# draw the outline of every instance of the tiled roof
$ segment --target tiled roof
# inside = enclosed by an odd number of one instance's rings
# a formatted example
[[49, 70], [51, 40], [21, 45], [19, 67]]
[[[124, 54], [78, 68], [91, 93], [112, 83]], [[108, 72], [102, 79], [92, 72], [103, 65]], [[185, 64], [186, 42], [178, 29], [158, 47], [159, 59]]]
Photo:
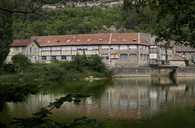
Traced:
[[9, 46], [14, 47], [25, 47], [31, 44], [31, 40], [29, 39], [22, 39], [20, 40], [14, 40], [12, 44]]
[[75, 45], [97, 45], [114, 44], [135, 44], [148, 45], [148, 43], [146, 39], [145, 40], [143, 35], [142, 37], [141, 35], [140, 42], [138, 38], [138, 33], [100, 33], [96, 34], [87, 34], [69, 35], [65, 35], [47, 36], [42, 36], [32, 37], [33, 40], [41, 46], [43, 47], [46, 46], [58, 46]]

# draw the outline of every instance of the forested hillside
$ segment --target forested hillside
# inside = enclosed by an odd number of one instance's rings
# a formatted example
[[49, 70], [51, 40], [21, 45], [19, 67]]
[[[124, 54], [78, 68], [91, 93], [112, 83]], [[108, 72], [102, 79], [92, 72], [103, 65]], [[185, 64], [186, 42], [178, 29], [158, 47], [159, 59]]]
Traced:
[[39, 15], [29, 16], [25, 18], [23, 17], [20, 18], [16, 17], [14, 19], [13, 29], [14, 31], [14, 37], [17, 38], [28, 38], [33, 35], [57, 35], [61, 34], [92, 33], [97, 32], [110, 31], [109, 27], [113, 26], [117, 28], [115, 29], [119, 29], [124, 26], [124, 21], [121, 10], [118, 8], [110, 8], [106, 9], [98, 8], [66, 8], [63, 10], [50, 11], [46, 13], [44, 13], [44, 12]]
[[14, 34], [14, 38], [28, 38], [33, 35], [33, 36], [44, 35], [55, 35], [70, 34], [85, 33], [108, 32], [115, 32], [138, 31], [148, 31], [149, 28], [148, 25], [151, 24], [150, 16], [145, 16], [143, 13], [142, 15], [135, 12], [135, 10], [132, 10], [128, 12], [123, 11], [122, 7], [103, 8], [99, 7], [66, 7], [65, 9], [61, 10], [50, 11], [44, 12], [44, 11], [38, 15], [31, 15], [27, 17], [17, 17], [19, 16], [14, 17], [14, 22], [13, 26]]

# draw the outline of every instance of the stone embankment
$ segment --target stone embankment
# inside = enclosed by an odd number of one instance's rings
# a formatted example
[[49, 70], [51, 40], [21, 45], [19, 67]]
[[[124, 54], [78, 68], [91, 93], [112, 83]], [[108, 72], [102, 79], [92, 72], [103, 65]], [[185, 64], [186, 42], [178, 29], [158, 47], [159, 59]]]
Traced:
[[183, 68], [178, 68], [177, 71], [177, 76], [180, 77], [194, 77], [195, 79], [195, 67], [187, 67]]
[[142, 77], [150, 77], [151, 75], [151, 68], [149, 67], [133, 67], [125, 68], [127, 67], [122, 68], [123, 67], [119, 68], [114, 68], [112, 69], [113, 75], [113, 77], [139, 77], [137, 76]]
[[[113, 73], [113, 77], [151, 77], [154, 73], [154, 69], [150, 67], [130, 67], [128, 68], [114, 68], [112, 69]], [[195, 79], [195, 67], [186, 67], [180, 68], [181, 67], [177, 68], [176, 72], [176, 76], [179, 77], [194, 77]]]

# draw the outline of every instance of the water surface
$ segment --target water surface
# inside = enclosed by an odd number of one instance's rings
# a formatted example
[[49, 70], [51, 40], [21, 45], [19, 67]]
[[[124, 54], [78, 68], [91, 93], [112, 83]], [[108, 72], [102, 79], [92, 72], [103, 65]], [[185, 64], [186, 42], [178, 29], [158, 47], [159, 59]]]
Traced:
[[[98, 119], [119, 119], [128, 120], [137, 119], [141, 118], [145, 116], [152, 116], [158, 113], [167, 109], [172, 106], [177, 106], [181, 107], [195, 104], [195, 80], [191, 79], [177, 79], [176, 81], [172, 81], [165, 79], [160, 78], [151, 80], [147, 78], [134, 78], [130, 79], [115, 79], [110, 82], [105, 82], [105, 85], [99, 84], [98, 86], [97, 81], [95, 86], [88, 84], [88, 89], [84, 92], [93, 95], [80, 103], [80, 105], [76, 105], [72, 103], [66, 103], [59, 109], [53, 111], [53, 118], [57, 120], [61, 121], [68, 118], [72, 119], [72, 118], [85, 116]], [[0, 121], [6, 121], [14, 117], [25, 117], [29, 116], [33, 113], [38, 111], [41, 107], [45, 107], [51, 102], [67, 93], [67, 89], [61, 86], [57, 86], [46, 89], [37, 94], [28, 96], [24, 102], [14, 103], [6, 103], [4, 110], [0, 114]], [[85, 89], [85, 87], [82, 88]]]

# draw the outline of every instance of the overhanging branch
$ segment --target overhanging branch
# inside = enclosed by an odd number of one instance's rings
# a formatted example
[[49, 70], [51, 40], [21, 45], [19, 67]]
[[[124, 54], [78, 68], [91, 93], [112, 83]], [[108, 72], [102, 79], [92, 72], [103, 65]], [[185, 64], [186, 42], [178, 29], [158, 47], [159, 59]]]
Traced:
[[18, 10], [13, 10], [4, 8], [0, 8], [0, 11], [10, 13], [11, 14], [15, 13], [28, 14], [36, 12], [34, 10], [30, 11]]
[[2, 8], [0, 8], [0, 11], [9, 13], [13, 13], [13, 11], [8, 9]]

